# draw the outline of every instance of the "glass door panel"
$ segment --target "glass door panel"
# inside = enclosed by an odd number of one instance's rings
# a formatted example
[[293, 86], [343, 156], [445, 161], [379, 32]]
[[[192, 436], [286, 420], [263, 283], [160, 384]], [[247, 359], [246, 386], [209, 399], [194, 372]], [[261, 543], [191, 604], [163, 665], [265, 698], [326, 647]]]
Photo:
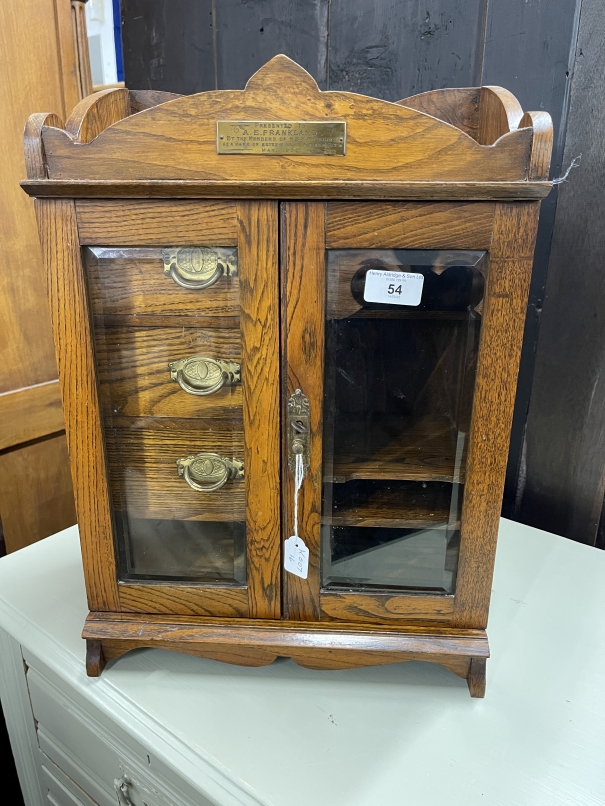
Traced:
[[323, 433], [323, 487], [321, 539], [321, 586], [326, 591], [454, 593], [466, 459], [483, 303], [486, 253], [480, 251], [341, 249], [327, 252]]
[[238, 249], [212, 245], [181, 247], [168, 244], [163, 248], [87, 248], [84, 256], [94, 328], [94, 337], [115, 529], [120, 580], [217, 584], [239, 586], [246, 584], [246, 506], [241, 374], [242, 342], [239, 325]]

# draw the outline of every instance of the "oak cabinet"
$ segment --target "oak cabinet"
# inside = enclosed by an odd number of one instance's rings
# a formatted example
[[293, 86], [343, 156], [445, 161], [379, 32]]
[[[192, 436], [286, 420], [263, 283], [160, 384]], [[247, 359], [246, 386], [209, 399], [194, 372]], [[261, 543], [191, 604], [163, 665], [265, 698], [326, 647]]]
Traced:
[[252, 78], [244, 91], [219, 91], [184, 97], [119, 90], [95, 94], [77, 106], [64, 131], [38, 117], [25, 136], [30, 174], [23, 187], [37, 198], [91, 614], [85, 625], [89, 674], [99, 674], [105, 662], [141, 645], [161, 647], [252, 666], [286, 655], [311, 668], [337, 668], [419, 659], [440, 663], [468, 680], [472, 696], [483, 696], [488, 645], [485, 630], [515, 386], [540, 198], [546, 195], [552, 133], [547, 113], [524, 113], [504, 89], [440, 90], [393, 104], [347, 93], [320, 92], [309, 75], [285, 57], [276, 57]]

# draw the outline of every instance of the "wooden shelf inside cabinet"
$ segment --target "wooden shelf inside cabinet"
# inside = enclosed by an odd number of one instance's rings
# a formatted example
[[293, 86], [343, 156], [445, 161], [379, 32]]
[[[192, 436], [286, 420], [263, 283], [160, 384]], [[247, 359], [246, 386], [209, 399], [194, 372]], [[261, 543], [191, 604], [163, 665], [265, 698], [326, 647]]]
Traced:
[[[446, 528], [448, 524], [450, 497], [442, 486], [421, 498], [417, 489], [398, 487], [394, 489], [372, 491], [363, 502], [344, 503], [340, 505], [334, 503], [332, 514], [327, 514], [322, 517], [322, 523], [338, 526], [345, 526], [413, 529], [430, 528]], [[459, 523], [449, 524], [454, 528], [459, 528]]]
[[402, 426], [402, 418], [392, 417], [381, 417], [379, 423], [368, 425], [363, 418], [354, 421], [340, 418], [336, 425], [335, 442], [335, 456], [332, 475], [328, 480], [338, 483], [356, 479], [373, 479], [423, 481], [463, 481], [464, 467], [457, 473], [455, 465], [456, 453], [455, 431], [448, 418], [436, 416], [426, 416], [406, 430]]

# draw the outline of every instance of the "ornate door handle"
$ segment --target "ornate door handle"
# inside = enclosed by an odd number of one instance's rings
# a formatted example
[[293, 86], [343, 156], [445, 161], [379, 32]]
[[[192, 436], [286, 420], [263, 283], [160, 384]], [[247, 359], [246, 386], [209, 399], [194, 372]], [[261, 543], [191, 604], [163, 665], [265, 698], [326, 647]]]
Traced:
[[207, 453], [203, 452], [176, 461], [178, 473], [192, 489], [203, 492], [211, 492], [220, 489], [227, 481], [244, 478], [244, 462], [235, 458], [229, 459], [214, 453]]
[[218, 391], [224, 386], [231, 386], [241, 382], [241, 366], [237, 363], [204, 356], [194, 356], [189, 358], [172, 361], [168, 364], [171, 379], [177, 382], [184, 391], [190, 394], [200, 396], [210, 395]]
[[164, 266], [164, 275], [171, 277], [180, 286], [187, 289], [198, 290], [213, 286], [223, 275], [230, 276], [237, 276], [237, 251], [233, 248], [183, 247], [174, 247], [161, 250]]

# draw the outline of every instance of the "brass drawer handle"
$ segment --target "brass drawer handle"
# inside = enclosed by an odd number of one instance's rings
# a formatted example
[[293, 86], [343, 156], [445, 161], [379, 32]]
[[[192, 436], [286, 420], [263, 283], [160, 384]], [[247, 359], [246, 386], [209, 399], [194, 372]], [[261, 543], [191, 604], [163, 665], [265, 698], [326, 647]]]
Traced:
[[183, 477], [189, 486], [196, 491], [209, 492], [218, 490], [229, 480], [244, 479], [244, 462], [235, 458], [229, 459], [214, 453], [200, 453], [176, 461], [179, 476]]
[[164, 275], [171, 277], [180, 286], [187, 289], [198, 290], [212, 286], [223, 276], [237, 276], [237, 253], [235, 249], [229, 248], [185, 247], [174, 247], [161, 250], [164, 266]]
[[177, 382], [184, 391], [192, 395], [203, 396], [212, 394], [218, 391], [224, 386], [229, 386], [241, 383], [241, 365], [235, 362], [226, 361], [205, 356], [194, 356], [192, 357], [169, 362], [168, 366], [171, 379]]

